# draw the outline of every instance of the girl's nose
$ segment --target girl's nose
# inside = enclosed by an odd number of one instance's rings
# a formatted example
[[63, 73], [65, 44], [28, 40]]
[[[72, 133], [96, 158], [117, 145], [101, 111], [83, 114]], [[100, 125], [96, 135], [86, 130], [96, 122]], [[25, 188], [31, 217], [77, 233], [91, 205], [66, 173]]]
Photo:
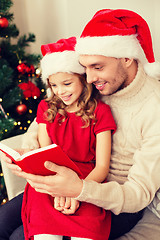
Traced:
[[65, 91], [63, 87], [58, 87], [58, 95], [62, 95]]

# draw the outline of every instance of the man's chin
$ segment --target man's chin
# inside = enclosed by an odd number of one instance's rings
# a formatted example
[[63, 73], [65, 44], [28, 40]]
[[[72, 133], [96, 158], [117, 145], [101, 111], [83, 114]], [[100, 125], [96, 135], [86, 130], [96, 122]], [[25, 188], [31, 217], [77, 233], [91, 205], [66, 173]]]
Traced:
[[112, 94], [107, 91], [103, 90], [104, 91], [99, 91], [101, 95], [106, 96], [110, 95]]

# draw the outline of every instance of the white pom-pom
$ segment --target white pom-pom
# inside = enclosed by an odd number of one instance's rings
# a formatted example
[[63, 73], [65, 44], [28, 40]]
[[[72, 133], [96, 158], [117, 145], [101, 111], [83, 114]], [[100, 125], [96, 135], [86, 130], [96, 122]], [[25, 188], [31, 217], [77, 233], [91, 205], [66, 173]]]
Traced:
[[160, 62], [154, 62], [152, 63], [147, 63], [144, 65], [144, 69], [147, 75], [148, 75], [159, 80], [160, 80]]

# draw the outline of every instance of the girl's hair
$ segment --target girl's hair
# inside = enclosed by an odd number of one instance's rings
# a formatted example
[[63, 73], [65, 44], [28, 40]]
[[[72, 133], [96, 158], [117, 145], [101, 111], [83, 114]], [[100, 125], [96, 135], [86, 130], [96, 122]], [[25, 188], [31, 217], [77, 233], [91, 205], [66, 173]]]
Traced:
[[[78, 105], [80, 108], [80, 110], [76, 112], [76, 115], [81, 117], [84, 122], [84, 126], [82, 127], [88, 127], [92, 120], [96, 121], [95, 114], [94, 116], [94, 111], [97, 105], [97, 101], [99, 97], [99, 92], [92, 84], [88, 84], [86, 80], [86, 74], [82, 75], [75, 73], [74, 74], [78, 76], [83, 86], [83, 89], [78, 101]], [[57, 113], [59, 113], [61, 116], [59, 120], [60, 123], [64, 121], [65, 120], [67, 116], [66, 107], [67, 107], [60, 98], [56, 96], [53, 92], [48, 80], [48, 87], [50, 88], [51, 92], [51, 96], [47, 98], [46, 99], [45, 101], [47, 102], [49, 107], [45, 114], [46, 118], [47, 121], [52, 122], [53, 122], [55, 118]]]

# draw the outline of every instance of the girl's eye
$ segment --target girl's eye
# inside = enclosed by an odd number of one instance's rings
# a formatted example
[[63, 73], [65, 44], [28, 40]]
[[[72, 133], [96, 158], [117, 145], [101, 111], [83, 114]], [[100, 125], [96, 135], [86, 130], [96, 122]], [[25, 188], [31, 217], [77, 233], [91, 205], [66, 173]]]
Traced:
[[56, 85], [55, 84], [51, 84], [51, 87], [56, 87]]
[[67, 83], [63, 84], [66, 86], [72, 85], [71, 84], [71, 82]]

